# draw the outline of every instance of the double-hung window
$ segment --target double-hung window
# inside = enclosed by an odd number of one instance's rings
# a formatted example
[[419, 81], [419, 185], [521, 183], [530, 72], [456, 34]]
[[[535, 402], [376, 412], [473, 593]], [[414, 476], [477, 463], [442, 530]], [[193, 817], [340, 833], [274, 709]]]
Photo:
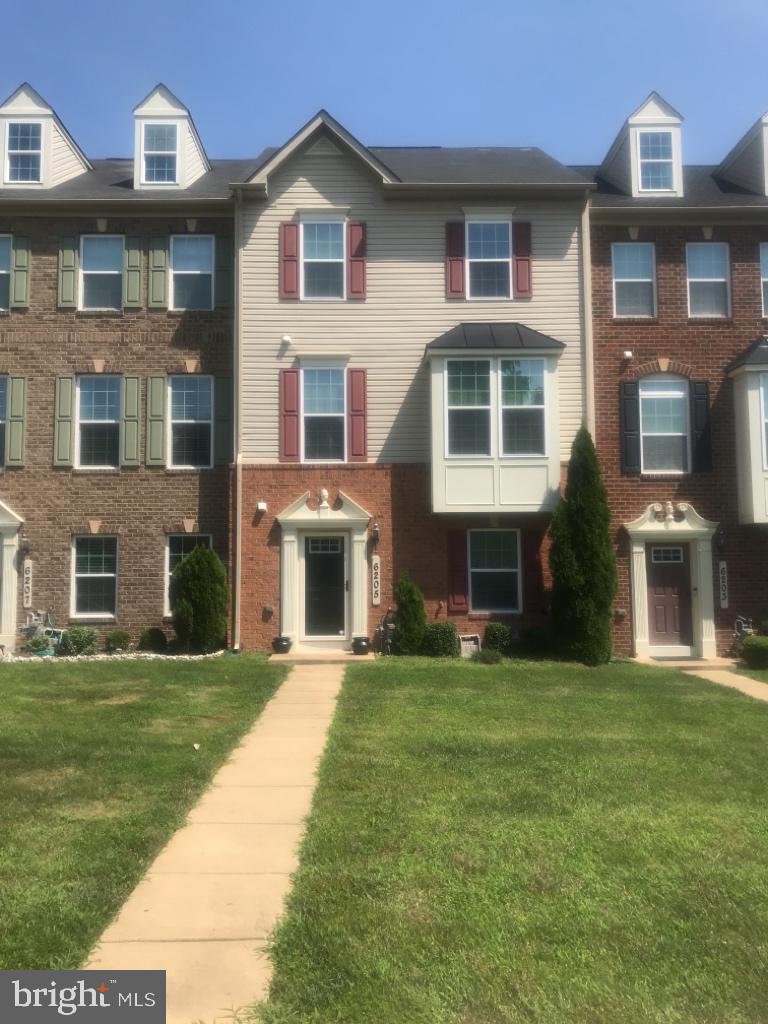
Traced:
[[511, 294], [511, 260], [512, 256], [511, 235], [511, 223], [507, 221], [497, 222], [486, 222], [467, 220], [466, 225], [467, 238], [466, 243], [468, 274], [468, 298], [509, 298]]
[[346, 420], [345, 369], [341, 367], [308, 367], [302, 367], [303, 460], [309, 462], [315, 461], [328, 462], [345, 461], [345, 424]]
[[763, 468], [768, 470], [768, 374], [761, 374], [760, 382], [761, 386], [761, 413], [762, 429], [763, 451]]
[[449, 360], [447, 364], [447, 431], [448, 439], [447, 454], [453, 456], [487, 456], [491, 454], [491, 360]]
[[468, 553], [470, 610], [474, 612], [518, 612], [521, 606], [520, 581], [520, 531], [503, 529], [481, 530], [468, 530]]
[[207, 376], [179, 375], [169, 377], [170, 435], [169, 465], [174, 468], [209, 468], [212, 464], [213, 420], [213, 401], [212, 378]]
[[75, 538], [73, 548], [73, 575], [72, 614], [77, 617], [115, 617], [117, 602], [117, 537], [88, 536]]
[[214, 237], [209, 235], [182, 235], [171, 236], [170, 245], [171, 291], [170, 308], [174, 310], [208, 310], [213, 309]]
[[0, 310], [8, 310], [10, 306], [11, 278], [12, 256], [12, 239], [11, 235], [0, 235]]
[[168, 535], [166, 549], [166, 581], [165, 610], [166, 614], [170, 614], [170, 581], [174, 571], [181, 561], [197, 547], [211, 548], [211, 537], [207, 534], [180, 534], [176, 535]]
[[10, 182], [22, 182], [39, 183], [42, 179], [42, 124], [38, 122], [9, 122], [7, 129], [7, 157], [6, 180]]
[[686, 248], [689, 313], [689, 317], [725, 317], [729, 316], [730, 296], [729, 252], [727, 243], [713, 242], [689, 243]]
[[[764, 318], [768, 317], [768, 243], [760, 243], [761, 288], [762, 296], [762, 315]], [[0, 278], [0, 306], [2, 306], [2, 284]], [[0, 247], [3, 241], [0, 237]]]
[[343, 299], [345, 295], [345, 223], [341, 221], [320, 221], [316, 222], [304, 221], [301, 225], [302, 249], [302, 294], [304, 298], [336, 298]]
[[80, 309], [85, 310], [121, 310], [123, 302], [124, 238], [119, 235], [83, 235], [81, 239], [80, 262]]
[[84, 468], [115, 468], [119, 466], [120, 411], [121, 378], [117, 376], [94, 375], [78, 377], [77, 382], [77, 401], [76, 466]]
[[6, 431], [8, 391], [8, 377], [3, 374], [0, 378], [0, 466], [5, 465], [6, 440]]
[[545, 379], [543, 359], [501, 359], [500, 364], [502, 436], [502, 456], [544, 455], [546, 450], [545, 431]]
[[176, 124], [159, 124], [149, 123], [143, 125], [143, 170], [145, 183], [168, 184], [175, 184], [177, 180], [177, 142], [178, 132]]
[[641, 441], [641, 468], [643, 473], [687, 473], [690, 467], [689, 384], [684, 378], [660, 374], [642, 379], [639, 386]]
[[638, 131], [640, 191], [672, 191], [674, 187], [674, 173], [672, 133], [668, 131]]
[[655, 247], [653, 243], [636, 242], [622, 243], [612, 244], [614, 311], [615, 317], [652, 317], [656, 316]]

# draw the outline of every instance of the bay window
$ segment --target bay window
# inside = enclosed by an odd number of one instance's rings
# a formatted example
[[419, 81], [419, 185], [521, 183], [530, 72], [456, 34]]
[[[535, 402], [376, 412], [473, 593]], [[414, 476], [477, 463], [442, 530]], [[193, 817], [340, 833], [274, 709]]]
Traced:
[[502, 435], [502, 455], [545, 455], [545, 420], [544, 363], [542, 359], [502, 359], [500, 363]]
[[449, 360], [447, 364], [447, 412], [448, 420], [447, 443], [447, 455], [486, 456], [491, 454], [491, 364], [489, 360]]

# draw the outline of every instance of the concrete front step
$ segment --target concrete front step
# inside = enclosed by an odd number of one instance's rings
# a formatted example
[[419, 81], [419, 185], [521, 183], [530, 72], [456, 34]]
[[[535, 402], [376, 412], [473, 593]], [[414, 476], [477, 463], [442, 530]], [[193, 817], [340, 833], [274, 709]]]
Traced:
[[357, 662], [374, 661], [376, 656], [372, 653], [364, 655], [355, 655], [351, 651], [335, 650], [316, 650], [305, 648], [298, 648], [285, 654], [272, 654], [269, 659], [270, 662], [297, 665], [329, 664], [340, 665], [346, 665]]

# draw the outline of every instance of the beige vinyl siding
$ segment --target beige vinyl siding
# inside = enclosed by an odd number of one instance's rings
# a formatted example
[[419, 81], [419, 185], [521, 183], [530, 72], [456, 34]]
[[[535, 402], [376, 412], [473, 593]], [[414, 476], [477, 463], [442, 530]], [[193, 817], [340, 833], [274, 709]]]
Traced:
[[81, 174], [86, 170], [81, 159], [73, 150], [70, 144], [54, 120], [51, 125], [51, 185], [57, 185]]
[[[349, 365], [368, 370], [368, 441], [370, 461], [428, 461], [430, 457], [429, 373], [423, 360], [425, 345], [461, 321], [518, 320], [567, 344], [560, 365], [561, 395], [561, 449], [565, 458], [583, 415], [582, 322], [580, 275], [580, 203], [506, 201], [499, 207], [508, 211], [513, 204], [515, 219], [532, 221], [533, 267], [533, 299], [514, 301], [448, 301], [444, 295], [445, 221], [464, 218], [461, 201], [431, 202], [385, 198], [374, 176], [352, 156], [302, 153], [291, 160], [270, 179], [268, 200], [246, 200], [243, 211], [241, 246], [241, 345], [242, 456], [246, 461], [269, 462], [279, 459], [279, 369], [294, 366], [297, 351], [301, 358], [350, 353]], [[279, 301], [278, 260], [279, 223], [293, 218], [299, 210], [347, 208], [351, 219], [365, 221], [368, 234], [367, 299], [363, 301]], [[292, 349], [283, 355], [280, 338], [287, 334], [293, 339]]]
[[184, 187], [191, 184], [206, 172], [205, 164], [192, 130], [186, 118], [180, 124], [179, 128], [182, 138], [183, 149]]

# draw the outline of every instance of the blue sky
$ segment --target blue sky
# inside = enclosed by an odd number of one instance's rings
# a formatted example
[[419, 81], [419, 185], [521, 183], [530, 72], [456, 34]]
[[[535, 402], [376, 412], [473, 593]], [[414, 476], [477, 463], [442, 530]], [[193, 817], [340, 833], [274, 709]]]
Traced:
[[53, 105], [84, 150], [92, 157], [132, 155], [131, 109], [161, 79], [190, 107], [210, 156], [249, 156], [284, 141], [320, 107], [325, 107], [364, 142], [373, 145], [538, 145], [566, 163], [599, 162], [624, 118], [655, 88], [685, 116], [684, 142], [686, 162], [717, 162], [768, 105], [765, 45], [768, 38], [768, 5], [762, 0], [667, 0], [663, 4], [594, 0], [475, 0], [469, 3], [431, 0], [187, 0], [129, 0], [122, 4], [76, 0], [71, 4], [43, 0], [42, 4], [12, 4], [4, 11], [4, 50], [0, 68], [0, 91], [5, 95], [26, 79]]

